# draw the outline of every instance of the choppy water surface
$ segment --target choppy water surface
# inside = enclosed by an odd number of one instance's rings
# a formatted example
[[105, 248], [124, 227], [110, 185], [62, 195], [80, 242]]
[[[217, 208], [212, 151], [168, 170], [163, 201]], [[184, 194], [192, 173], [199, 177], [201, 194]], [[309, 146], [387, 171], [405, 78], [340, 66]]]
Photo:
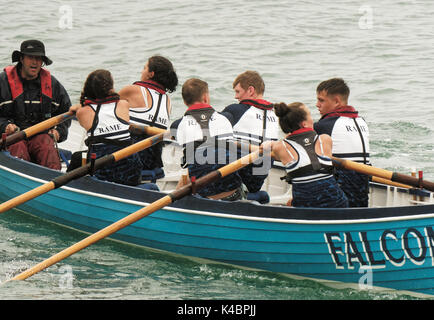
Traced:
[[[0, 63], [5, 66], [11, 63], [11, 54], [24, 39], [37, 38], [44, 41], [48, 56], [55, 62], [49, 68], [69, 92], [73, 103], [77, 102], [87, 74], [98, 68], [110, 69], [114, 77], [116, 89], [137, 80], [147, 58], [157, 53], [171, 59], [178, 73], [181, 85], [189, 77], [200, 77], [209, 83], [213, 106], [218, 110], [233, 102], [232, 81], [240, 73], [248, 69], [256, 70], [262, 74], [266, 84], [266, 98], [271, 101], [303, 101], [311, 108], [314, 119], [320, 118], [315, 106], [315, 88], [320, 81], [337, 76], [345, 78], [351, 89], [350, 104], [356, 107], [370, 125], [372, 162], [374, 166], [409, 174], [412, 168], [424, 171], [425, 178], [434, 180], [434, 121], [433, 90], [434, 86], [433, 3], [429, 1], [383, 1], [376, 3], [355, 0], [318, 2], [314, 1], [175, 1], [130, 1], [121, 3], [114, 1], [33, 1], [31, 6], [26, 2], [19, 2], [10, 7], [2, 0], [1, 21]], [[83, 251], [23, 282], [8, 283], [0, 287], [0, 299], [409, 299], [402, 295], [345, 289], [336, 290], [308, 280], [299, 281], [271, 273], [248, 271], [221, 265], [202, 263], [109, 241], [104, 241]], [[2, 281], [82, 239], [83, 235], [12, 210], [0, 216], [0, 277]], [[179, 88], [172, 96], [175, 119], [185, 112]]]

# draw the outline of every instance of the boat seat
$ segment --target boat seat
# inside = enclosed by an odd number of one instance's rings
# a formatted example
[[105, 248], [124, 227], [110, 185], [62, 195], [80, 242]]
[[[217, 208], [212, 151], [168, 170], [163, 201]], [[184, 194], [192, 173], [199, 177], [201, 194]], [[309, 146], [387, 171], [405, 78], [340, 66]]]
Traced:
[[258, 202], [262, 204], [265, 204], [270, 202], [270, 198], [267, 192], [262, 190], [254, 193], [247, 193], [247, 200], [257, 201]]
[[142, 170], [142, 181], [150, 181], [150, 182], [155, 184], [157, 179], [160, 179], [164, 177], [165, 175], [164, 170], [161, 168], [156, 168], [152, 170]]

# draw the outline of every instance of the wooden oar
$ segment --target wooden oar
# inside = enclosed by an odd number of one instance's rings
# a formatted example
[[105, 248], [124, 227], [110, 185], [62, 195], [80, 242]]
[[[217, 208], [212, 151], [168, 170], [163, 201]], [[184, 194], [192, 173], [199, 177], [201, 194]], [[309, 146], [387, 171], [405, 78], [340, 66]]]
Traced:
[[[345, 168], [363, 173], [372, 176], [374, 182], [376, 182], [404, 188], [419, 187], [423, 187], [428, 190], [433, 191], [434, 183], [423, 179], [421, 185], [419, 179], [411, 176], [393, 172], [378, 168], [361, 164], [348, 160], [332, 157], [334, 164]], [[155, 134], [161, 131], [162, 129], [131, 124], [129, 129], [138, 132], [150, 134]], [[249, 145], [248, 147], [250, 151], [257, 150], [259, 146]], [[237, 142], [238, 147], [245, 145], [243, 143]], [[273, 153], [271, 153], [271, 157], [274, 157]]]
[[139, 134], [156, 135], [161, 133], [165, 133], [167, 129], [163, 129], [155, 127], [142, 125], [134, 124], [130, 123], [129, 127], [129, 131], [132, 133]]
[[371, 176], [372, 180], [371, 178], [372, 182], [374, 182], [379, 183], [396, 187], [404, 188], [409, 189], [413, 188], [412, 186], [396, 182], [382, 178], [374, 176]]
[[349, 170], [353, 170], [361, 173], [386, 179], [392, 181], [401, 183], [415, 187], [421, 187], [427, 189], [425, 190], [434, 191], [434, 183], [429, 181], [420, 179], [412, 176], [390, 171], [383, 169], [355, 162], [334, 157], [332, 157], [333, 163], [339, 166]]
[[1, 146], [7, 147], [20, 141], [30, 137], [38, 133], [51, 128], [61, 123], [74, 117], [75, 113], [71, 111], [67, 112], [48, 119], [28, 128], [21, 131], [16, 132], [6, 137], [5, 141], [1, 140], [0, 145]]
[[198, 179], [196, 181], [194, 186], [190, 183], [154, 202], [145, 207], [106, 227], [58, 253], [9, 280], [23, 280], [66, 258], [79, 251], [108, 236], [133, 223], [172, 203], [192, 193], [192, 188], [199, 189], [210, 183], [228, 175], [240, 169], [254, 161], [262, 155], [261, 149], [245, 156]]
[[[372, 176], [372, 181], [376, 182], [404, 188], [418, 187], [422, 187], [430, 191], [434, 191], [434, 183], [426, 180], [421, 180], [415, 177], [399, 173], [388, 171], [384, 169], [378, 168], [339, 158], [334, 157], [332, 156], [333, 165], [338, 166]], [[251, 143], [248, 147], [250, 151], [257, 150], [259, 146], [251, 145]], [[242, 146], [243, 144], [238, 142], [238, 146]], [[271, 153], [271, 157], [275, 157], [273, 153]]]
[[162, 141], [166, 132], [164, 132], [141, 141], [110, 154], [95, 160], [93, 167], [91, 162], [87, 163], [86, 165], [75, 169], [48, 182], [19, 196], [16, 197], [5, 202], [0, 205], [0, 214], [15, 207], [25, 202], [35, 198], [45, 193], [62, 186], [73, 180], [84, 176], [91, 172], [91, 170], [96, 170], [110, 164], [114, 163], [144, 149], [148, 148]]

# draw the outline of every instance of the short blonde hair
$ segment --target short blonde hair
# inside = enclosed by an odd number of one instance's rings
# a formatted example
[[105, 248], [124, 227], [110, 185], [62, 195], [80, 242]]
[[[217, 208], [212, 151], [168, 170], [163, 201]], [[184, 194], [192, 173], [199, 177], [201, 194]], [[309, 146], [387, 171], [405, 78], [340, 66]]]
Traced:
[[265, 84], [262, 78], [259, 74], [258, 72], [249, 70], [244, 72], [237, 76], [233, 83], [233, 89], [239, 83], [241, 87], [245, 90], [247, 90], [249, 86], [252, 86], [258, 94], [263, 94], [265, 90]]

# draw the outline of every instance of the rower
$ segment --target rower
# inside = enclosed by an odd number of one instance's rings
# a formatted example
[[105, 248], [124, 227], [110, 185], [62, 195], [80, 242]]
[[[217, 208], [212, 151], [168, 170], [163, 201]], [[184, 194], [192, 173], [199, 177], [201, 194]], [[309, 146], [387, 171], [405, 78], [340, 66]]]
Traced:
[[[178, 84], [178, 77], [171, 62], [167, 58], [160, 56], [152, 56], [147, 61], [141, 73], [141, 79], [123, 88], [119, 91], [120, 98], [128, 101], [130, 105], [130, 123], [137, 125], [142, 125], [156, 127], [162, 129], [168, 129], [170, 119], [171, 107], [171, 101], [168, 93], [174, 92]], [[162, 153], [163, 143], [160, 143], [139, 152], [142, 163], [142, 179], [145, 181], [150, 181], [155, 183], [157, 179], [163, 178], [165, 175], [163, 168]], [[144, 140], [150, 136], [144, 133], [140, 133], [131, 132], [131, 136], [134, 143]]]
[[285, 139], [278, 141], [264, 143], [264, 150], [272, 149], [275, 159], [281, 161], [285, 168], [287, 175], [284, 177], [287, 182], [292, 184], [292, 201], [288, 203], [295, 207], [309, 207], [336, 208], [348, 206], [348, 200], [345, 194], [339, 187], [333, 175], [333, 167], [331, 159], [331, 155], [332, 141], [330, 136], [323, 134], [319, 136], [313, 129], [313, 122], [310, 111], [305, 105], [299, 102], [295, 102], [289, 105], [283, 103], [277, 104], [274, 107], [281, 128], [286, 135]]
[[[70, 109], [76, 112], [76, 117], [80, 124], [87, 132], [88, 137], [86, 141], [88, 148], [87, 158], [89, 162], [93, 153], [98, 158], [114, 152], [132, 144], [129, 129], [129, 103], [125, 100], [120, 100], [119, 96], [114, 90], [113, 86], [114, 82], [110, 72], [106, 70], [101, 69], [93, 71], [89, 74], [85, 82], [80, 99], [80, 104], [72, 106]], [[137, 152], [129, 157], [104, 167], [95, 171], [95, 178], [128, 185], [136, 186], [141, 184], [141, 162]]]
[[[233, 83], [233, 89], [238, 103], [227, 106], [221, 113], [227, 117], [233, 126], [234, 138], [239, 142], [247, 144], [259, 145], [265, 141], [270, 140], [278, 140], [279, 136], [279, 128], [277, 118], [274, 112], [272, 103], [263, 98], [265, 87], [264, 81], [258, 72], [248, 70], [237, 76]], [[269, 195], [264, 191], [260, 191], [269, 172], [272, 162], [270, 158], [262, 158], [253, 164], [241, 169], [239, 173], [248, 191], [247, 198], [252, 200], [256, 200], [262, 203], [269, 202]], [[246, 154], [241, 147], [238, 151], [239, 158]]]
[[[370, 165], [369, 152], [369, 130], [366, 121], [360, 116], [354, 107], [348, 105], [348, 101], [350, 90], [345, 81], [340, 78], [333, 78], [320, 83], [317, 88], [317, 107], [322, 117], [319, 121], [314, 124], [315, 131], [319, 134], [327, 134], [331, 136], [333, 140], [332, 153], [334, 157]], [[335, 172], [335, 176], [339, 184], [348, 197], [350, 207], [367, 207], [369, 198], [369, 176], [355, 171], [337, 167]]]
[[[236, 152], [236, 146], [233, 142], [233, 132], [231, 124], [226, 118], [210, 106], [210, 97], [207, 83], [199, 79], [193, 78], [187, 80], [182, 87], [182, 95], [184, 102], [188, 108], [183, 117], [173, 122], [171, 126], [171, 135], [176, 139], [177, 143], [183, 147], [183, 167], [188, 169], [189, 177], [199, 178], [237, 159]], [[246, 197], [241, 187], [241, 177], [235, 172], [212, 183], [197, 191], [200, 196], [215, 199], [230, 201], [240, 200]], [[234, 150], [231, 153], [231, 145]]]

